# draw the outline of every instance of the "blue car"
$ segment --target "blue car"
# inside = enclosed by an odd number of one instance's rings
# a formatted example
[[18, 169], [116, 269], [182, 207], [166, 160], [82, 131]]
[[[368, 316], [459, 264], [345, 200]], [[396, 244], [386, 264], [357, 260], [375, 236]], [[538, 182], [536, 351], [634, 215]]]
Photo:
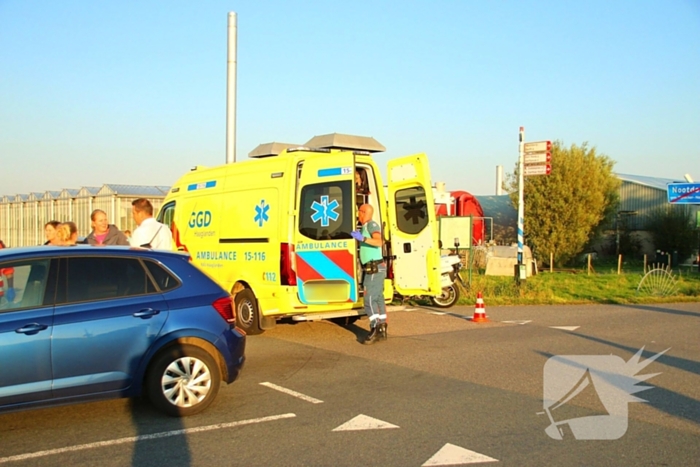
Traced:
[[78, 245], [69, 247], [40, 247], [0, 249], [0, 406], [0, 412], [94, 400], [145, 395], [161, 411], [171, 416], [189, 416], [205, 410], [215, 399], [222, 381], [233, 383], [244, 364], [245, 334], [236, 327], [230, 294], [192, 264], [187, 254], [125, 247], [107, 247]]

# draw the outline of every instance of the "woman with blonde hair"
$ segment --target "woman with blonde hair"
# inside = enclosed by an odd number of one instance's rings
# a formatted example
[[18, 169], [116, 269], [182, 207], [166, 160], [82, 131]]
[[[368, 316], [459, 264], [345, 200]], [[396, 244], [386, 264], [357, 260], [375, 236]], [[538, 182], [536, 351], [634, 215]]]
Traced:
[[58, 245], [67, 246], [76, 245], [78, 238], [78, 232], [77, 227], [75, 223], [68, 221], [60, 224], [56, 229], [56, 239]]

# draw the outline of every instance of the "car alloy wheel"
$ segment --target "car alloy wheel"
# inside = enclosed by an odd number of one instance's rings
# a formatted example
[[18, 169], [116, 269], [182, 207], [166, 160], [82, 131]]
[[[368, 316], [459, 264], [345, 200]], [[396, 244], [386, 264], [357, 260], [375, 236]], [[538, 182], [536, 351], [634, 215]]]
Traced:
[[166, 398], [174, 405], [182, 408], [191, 407], [201, 402], [208, 394], [211, 387], [211, 374], [206, 364], [197, 358], [189, 357], [183, 357], [174, 361], [166, 368], [161, 380], [161, 389]]
[[158, 356], [151, 368], [151, 372], [148, 377], [147, 388], [149, 396], [154, 405], [162, 411], [171, 416], [185, 416], [194, 414], [202, 411], [212, 403], [218, 392], [221, 380], [219, 368], [214, 358], [207, 352], [200, 348], [188, 345], [171, 347]]

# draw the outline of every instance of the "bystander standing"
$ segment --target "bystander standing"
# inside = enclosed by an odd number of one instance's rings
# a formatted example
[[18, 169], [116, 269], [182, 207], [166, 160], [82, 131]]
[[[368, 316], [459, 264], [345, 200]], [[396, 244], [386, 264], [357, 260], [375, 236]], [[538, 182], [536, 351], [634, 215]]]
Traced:
[[59, 225], [56, 229], [56, 234], [57, 244], [63, 246], [69, 246], [76, 245], [78, 241], [78, 233], [76, 224], [73, 222], [64, 222]]
[[169, 228], [165, 225], [157, 221], [153, 216], [153, 207], [150, 201], [144, 198], [140, 198], [132, 201], [132, 215], [138, 227], [134, 231], [130, 241], [131, 246], [167, 250], [172, 250], [172, 234]]
[[60, 221], [52, 220], [45, 224], [44, 228], [46, 240], [43, 245], [57, 245], [56, 234], [56, 228], [60, 225]]
[[99, 209], [95, 209], [91, 214], [91, 225], [93, 229], [91, 233], [86, 237], [86, 242], [91, 245], [130, 245], [124, 233], [122, 233], [114, 224], [109, 224], [106, 213]]

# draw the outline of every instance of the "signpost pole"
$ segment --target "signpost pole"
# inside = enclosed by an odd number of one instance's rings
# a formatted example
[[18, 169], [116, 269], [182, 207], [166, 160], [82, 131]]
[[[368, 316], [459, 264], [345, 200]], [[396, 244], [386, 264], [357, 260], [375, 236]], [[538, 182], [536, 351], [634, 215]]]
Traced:
[[519, 151], [518, 174], [518, 212], [517, 235], [518, 248], [517, 253], [517, 265], [516, 278], [519, 277], [521, 265], [523, 264], [524, 226], [524, 137], [524, 127], [520, 127], [519, 134]]

